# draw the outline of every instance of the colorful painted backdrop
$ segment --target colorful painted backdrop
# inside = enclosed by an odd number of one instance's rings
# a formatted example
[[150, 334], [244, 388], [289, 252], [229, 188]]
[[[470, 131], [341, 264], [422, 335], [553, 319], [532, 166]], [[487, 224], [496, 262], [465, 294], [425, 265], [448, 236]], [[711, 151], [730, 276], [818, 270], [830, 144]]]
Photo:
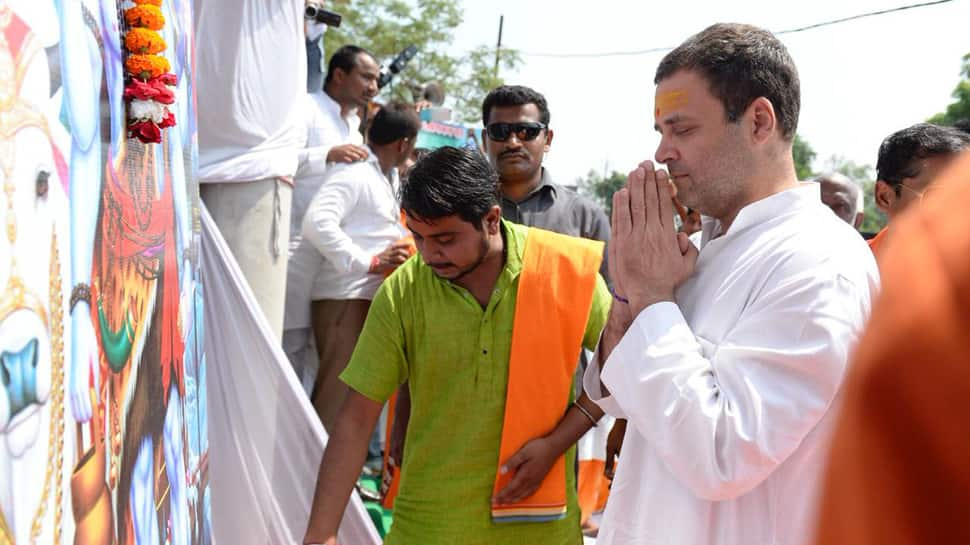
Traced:
[[198, 190], [194, 177], [197, 150], [194, 104], [191, 0], [139, 1], [160, 5], [166, 23], [160, 33], [167, 45], [164, 55], [178, 81], [171, 109], [176, 125], [162, 131], [162, 143], [149, 145], [127, 137], [124, 68], [125, 0], [0, 0], [0, 201], [5, 227], [0, 243], [0, 544], [202, 544], [210, 542], [205, 380], [206, 366], [202, 340], [202, 292], [198, 271]]

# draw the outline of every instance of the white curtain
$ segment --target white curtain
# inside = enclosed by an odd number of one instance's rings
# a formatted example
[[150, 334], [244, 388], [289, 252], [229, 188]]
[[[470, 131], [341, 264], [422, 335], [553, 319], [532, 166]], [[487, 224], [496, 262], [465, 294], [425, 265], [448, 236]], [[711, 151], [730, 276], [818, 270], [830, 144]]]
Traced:
[[[211, 504], [213, 540], [217, 545], [288, 545], [301, 543], [306, 527], [319, 464], [327, 436], [279, 344], [273, 337], [247, 283], [213, 220], [202, 205], [202, 272], [205, 320], [204, 324], [208, 378], [207, 382]], [[338, 538], [341, 543], [351, 545], [378, 545], [381, 541], [357, 494], [353, 493], [341, 525]]]

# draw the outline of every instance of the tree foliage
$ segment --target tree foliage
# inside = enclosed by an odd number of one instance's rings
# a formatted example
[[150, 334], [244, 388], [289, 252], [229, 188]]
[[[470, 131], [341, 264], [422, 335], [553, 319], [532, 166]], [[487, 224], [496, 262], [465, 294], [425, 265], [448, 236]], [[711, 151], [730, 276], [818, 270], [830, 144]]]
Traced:
[[627, 180], [627, 176], [617, 171], [613, 171], [605, 178], [594, 170], [590, 170], [588, 174], [584, 177], [577, 179], [577, 186], [581, 192], [591, 197], [604, 208], [608, 216], [612, 216], [612, 202], [613, 194], [625, 185]]
[[955, 101], [947, 106], [944, 112], [938, 113], [929, 119], [929, 122], [945, 125], [952, 125], [958, 121], [963, 120], [970, 120], [970, 52], [962, 58], [961, 79], [958, 83], [951, 96]]
[[797, 175], [799, 180], [806, 180], [810, 178], [813, 172], [812, 168], [812, 164], [816, 156], [816, 152], [812, 148], [808, 142], [796, 134], [793, 144], [792, 152]]
[[[455, 120], [473, 122], [480, 120], [480, 104], [486, 93], [503, 82], [495, 72], [495, 49], [484, 45], [469, 52], [455, 52], [452, 44], [456, 30], [463, 20], [463, 12], [459, 3], [448, 0], [329, 0], [326, 8], [343, 15], [343, 24], [338, 28], [330, 28], [325, 35], [325, 51], [329, 56], [342, 45], [353, 44], [369, 49], [383, 64], [388, 65], [398, 53], [410, 45], [418, 46], [418, 53], [382, 92], [382, 99], [414, 100], [409, 84], [423, 85], [436, 80], [442, 85], [448, 99], [445, 103], [455, 109]], [[503, 48], [500, 55], [500, 70], [515, 70], [521, 62], [518, 51]]]

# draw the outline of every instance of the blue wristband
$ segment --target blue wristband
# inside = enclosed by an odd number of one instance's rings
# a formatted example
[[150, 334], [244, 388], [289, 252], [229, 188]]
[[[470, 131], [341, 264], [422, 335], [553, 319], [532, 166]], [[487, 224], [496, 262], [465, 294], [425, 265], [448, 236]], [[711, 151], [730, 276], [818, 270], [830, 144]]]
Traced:
[[612, 286], [611, 287], [610, 285], [609, 290], [615, 300], [625, 304], [629, 304], [629, 300], [617, 294], [615, 290]]

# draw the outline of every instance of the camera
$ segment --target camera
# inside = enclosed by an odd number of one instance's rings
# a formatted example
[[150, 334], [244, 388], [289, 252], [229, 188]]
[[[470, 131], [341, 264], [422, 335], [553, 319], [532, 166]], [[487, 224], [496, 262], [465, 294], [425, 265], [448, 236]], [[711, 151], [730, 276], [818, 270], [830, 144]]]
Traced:
[[316, 22], [325, 24], [328, 26], [336, 28], [341, 25], [342, 15], [322, 9], [312, 5], [308, 5], [305, 9], [305, 18], [308, 19], [315, 20]]
[[416, 55], [418, 50], [415, 45], [410, 45], [399, 53], [392, 61], [387, 71], [382, 71], [379, 77], [378, 83], [378, 87], [382, 88], [388, 84], [394, 76], [404, 69], [408, 62]]

